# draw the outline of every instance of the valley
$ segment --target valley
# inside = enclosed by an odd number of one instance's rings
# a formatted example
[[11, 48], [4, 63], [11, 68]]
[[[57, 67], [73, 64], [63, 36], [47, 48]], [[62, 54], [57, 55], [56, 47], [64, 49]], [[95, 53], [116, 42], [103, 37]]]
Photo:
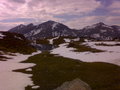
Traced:
[[[66, 26], [60, 23], [52, 21], [48, 21], [37, 26], [30, 24], [26, 26], [22, 25], [16, 27], [7, 32], [0, 32], [0, 74], [1, 72], [0, 79], [0, 89], [3, 90], [17, 90], [56, 90], [62, 88], [60, 87], [69, 88], [68, 85], [63, 83], [70, 82], [77, 80], [82, 82], [90, 87], [88, 88], [83, 85], [86, 90], [119, 90], [120, 88], [120, 51], [120, 46], [119, 35], [116, 35], [116, 33], [119, 34], [119, 30], [113, 28], [115, 27], [106, 25], [103, 23], [99, 23], [94, 25], [90, 27], [83, 28], [84, 31], [80, 30], [73, 30]], [[3, 86], [7, 85], [7, 87]]]

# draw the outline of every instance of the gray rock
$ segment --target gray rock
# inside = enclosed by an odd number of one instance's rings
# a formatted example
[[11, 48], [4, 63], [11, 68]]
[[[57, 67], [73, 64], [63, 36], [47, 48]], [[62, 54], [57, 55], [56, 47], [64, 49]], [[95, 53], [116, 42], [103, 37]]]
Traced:
[[73, 81], [66, 82], [64, 83], [59, 87], [53, 90], [91, 90], [90, 86], [88, 84], [77, 78], [78, 79], [74, 79]]

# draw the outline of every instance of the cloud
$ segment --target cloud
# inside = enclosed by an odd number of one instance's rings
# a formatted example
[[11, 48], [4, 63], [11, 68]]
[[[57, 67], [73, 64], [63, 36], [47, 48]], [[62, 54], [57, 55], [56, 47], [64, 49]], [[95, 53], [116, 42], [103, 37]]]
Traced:
[[[118, 14], [120, 14], [120, 1], [118, 0], [113, 0], [112, 4], [108, 2], [107, 6], [103, 5], [104, 0], [0, 0], [0, 28], [5, 26], [6, 29], [11, 26], [12, 27], [21, 23], [25, 24], [30, 23], [40, 23], [44, 21], [50, 20], [54, 20], [65, 24], [71, 27], [72, 28], [81, 28], [85, 26], [97, 23], [101, 21], [106, 23], [107, 24], [120, 24], [120, 21], [119, 16], [115, 15]], [[108, 13], [106, 16], [103, 12], [107, 9], [108, 9]], [[99, 8], [103, 8], [101, 13]], [[64, 18], [59, 18], [62, 16]]]
[[[94, 0], [75, 0], [77, 1], [71, 0], [51, 0], [53, 1], [49, 0], [25, 0], [27, 1], [23, 0], [13, 0], [10, 2], [7, 0], [2, 1], [4, 0], [0, 1], [0, 19], [1, 17], [4, 18], [8, 18], [8, 16], [13, 17], [11, 18], [16, 17], [30, 17], [39, 18], [43, 18], [43, 16], [52, 16], [56, 14], [58, 15], [61, 14], [75, 14], [88, 13], [93, 11], [101, 5], [102, 4], [98, 1]], [[4, 17], [3, 15], [4, 13]]]
[[120, 1], [114, 1], [109, 7], [109, 8], [114, 9], [120, 9]]
[[102, 22], [108, 25], [120, 25], [120, 16], [113, 16], [109, 15], [111, 16], [87, 16], [79, 18], [75, 18], [69, 21], [66, 21], [65, 24], [72, 28], [75, 28], [80, 29], [85, 27], [86, 26], [92, 26], [90, 25], [95, 24], [101, 22]]
[[105, 16], [84, 16], [86, 17], [76, 18], [75, 18], [69, 21], [67, 21], [64, 23], [72, 28], [75, 28], [80, 29], [86, 26], [87, 26], [97, 23], [101, 21], [103, 21], [104, 17]]
[[102, 4], [98, 1], [94, 0], [75, 0], [77, 1], [71, 0], [51, 0], [53, 1], [49, 0], [33, 0], [27, 4], [33, 9], [31, 10], [45, 11], [46, 13], [53, 14], [73, 14], [88, 13], [95, 10], [97, 8]]
[[108, 16], [105, 21], [112, 24], [120, 24], [120, 16]]
[[0, 31], [5, 31], [10, 29], [20, 24], [25, 24], [25, 22], [16, 22], [8, 23], [4, 23], [0, 22]]
[[117, 10], [111, 10], [111, 13], [116, 14], [120, 14], [120, 9], [115, 9]]
[[35, 22], [35, 19], [33, 18], [12, 18], [10, 19], [6, 19], [0, 20], [0, 22], [4, 23], [8, 23], [21, 22], [27, 22], [25, 23], [29, 22], [27, 23], [34, 22]]
[[27, 1], [23, 0], [10, 0], [17, 3], [25, 3]]
[[[50, 20], [54, 20], [60, 22], [64, 21], [64, 18], [59, 18], [54, 16], [56, 15], [60, 16], [61, 15], [80, 15], [90, 13], [95, 10], [101, 6], [101, 2], [100, 1], [92, 0], [75, 0], [77, 1], [71, 0], [0, 0], [0, 19], [1, 23], [3, 22], [5, 26], [5, 23], [10, 23], [12, 27], [12, 23], [14, 22], [18, 23], [21, 22], [22, 19], [24, 23], [29, 21], [27, 20], [31, 18], [34, 19], [34, 23]], [[23, 20], [24, 19], [26, 20]]]
[[110, 9], [111, 13], [118, 14], [120, 14], [120, 1], [115, 1], [107, 8]]

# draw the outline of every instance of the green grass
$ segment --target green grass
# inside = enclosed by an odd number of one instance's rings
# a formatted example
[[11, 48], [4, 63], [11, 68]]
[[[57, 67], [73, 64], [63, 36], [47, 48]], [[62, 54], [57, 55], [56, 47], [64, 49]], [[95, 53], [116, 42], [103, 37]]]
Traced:
[[6, 61], [6, 59], [11, 59], [4, 56], [1, 56], [0, 54], [0, 61]]
[[[23, 35], [14, 33], [4, 32], [3, 31], [3, 35], [4, 35], [6, 36], [2, 39], [0, 39], [0, 50], [5, 52], [9, 52], [16, 53], [16, 52], [25, 54], [29, 54], [36, 51], [36, 49], [32, 46], [30, 45], [30, 41], [29, 41], [26, 39], [25, 38]], [[17, 37], [21, 38], [22, 39], [14, 38]]]
[[[32, 79], [36, 85], [39, 85], [40, 87], [41, 88], [35, 90], [52, 90], [55, 88], [56, 88], [66, 81], [70, 81], [76, 78], [79, 78], [87, 83], [91, 86], [92, 90], [120, 90], [120, 67], [118, 66], [106, 63], [94, 62], [96, 63], [89, 63], [83, 62], [76, 60], [71, 59], [51, 54], [47, 53], [49, 52], [45, 52], [31, 57], [26, 61], [23, 62], [26, 63], [34, 63], [37, 65], [33, 67], [32, 66], [32, 70], [34, 71], [28, 72], [24, 70], [18, 70], [18, 71], [26, 73], [29, 73], [33, 74]], [[25, 90], [32, 90], [30, 86], [29, 86], [25, 88], [27, 89]]]
[[86, 52], [87, 51], [95, 53], [99, 52], [103, 52], [104, 51], [100, 50], [93, 48], [89, 47], [91, 46], [82, 45], [82, 42], [78, 42], [75, 41], [71, 42], [68, 44], [68, 47], [71, 47], [77, 49], [73, 51], [78, 52]]
[[101, 46], [120, 46], [119, 42], [118, 44], [112, 44], [114, 45], [103, 43], [99, 43], [94, 45]]
[[46, 39], [39, 39], [35, 41], [37, 42], [35, 43], [40, 44], [49, 44], [49, 41]]
[[58, 38], [53, 40], [53, 45], [57, 45], [58, 46], [60, 44], [65, 43], [64, 37], [60, 37]]

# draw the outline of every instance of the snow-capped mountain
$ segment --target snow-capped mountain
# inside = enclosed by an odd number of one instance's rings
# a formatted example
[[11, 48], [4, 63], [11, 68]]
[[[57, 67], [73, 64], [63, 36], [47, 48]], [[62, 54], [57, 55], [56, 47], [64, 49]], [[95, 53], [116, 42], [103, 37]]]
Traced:
[[66, 26], [60, 23], [53, 21], [48, 21], [41, 24], [37, 25], [30, 24], [28, 25], [20, 25], [14, 28], [9, 30], [10, 32], [14, 32], [22, 34], [24, 34], [24, 36], [30, 39], [31, 38], [40, 38], [49, 37], [64, 36], [69, 36], [76, 37], [77, 36], [76, 31], [77, 30], [73, 30]]
[[112, 40], [116, 38], [120, 38], [120, 27], [119, 26], [115, 26], [114, 24], [114, 26], [110, 26], [105, 24], [101, 22], [96, 24], [95, 24], [91, 26], [88, 26], [82, 29], [80, 33], [80, 34], [82, 37], [93, 38], [99, 40]]
[[22, 24], [16, 27], [9, 30], [9, 32], [13, 32], [23, 34], [26, 38], [31, 39], [47, 38], [63, 36], [76, 37], [83, 37], [91, 39], [90, 38], [97, 40], [112, 40], [118, 38], [116, 39], [120, 39], [120, 26], [115, 25], [111, 26], [105, 24], [101, 22], [98, 23], [91, 26], [84, 27], [84, 28], [79, 30], [71, 29], [65, 25], [54, 21], [48, 21], [41, 24], [35, 25], [32, 24], [24, 25], [22, 25]]

